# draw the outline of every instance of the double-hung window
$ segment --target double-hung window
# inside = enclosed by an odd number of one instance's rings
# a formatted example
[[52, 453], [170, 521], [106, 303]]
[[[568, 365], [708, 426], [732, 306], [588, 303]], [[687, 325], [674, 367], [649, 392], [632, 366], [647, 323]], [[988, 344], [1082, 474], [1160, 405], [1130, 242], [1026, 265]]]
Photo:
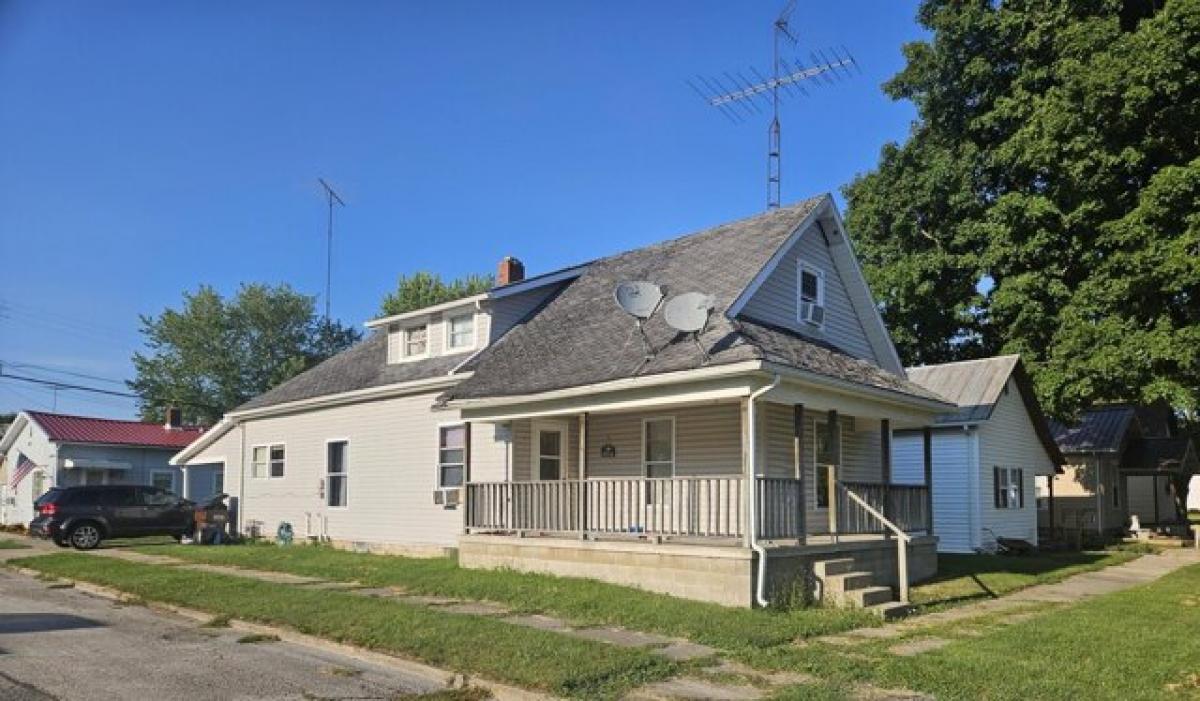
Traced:
[[466, 463], [466, 444], [467, 430], [465, 425], [439, 426], [438, 465], [437, 486], [441, 489], [455, 488], [463, 486]]
[[818, 268], [800, 261], [798, 265], [798, 302], [797, 309], [799, 321], [817, 326], [823, 326], [825, 314], [825, 304], [824, 273]]
[[262, 445], [252, 447], [251, 476], [255, 478], [269, 477], [274, 478], [282, 478], [285, 474], [286, 452], [284, 444]]
[[649, 478], [669, 478], [674, 476], [675, 458], [675, 425], [673, 417], [647, 419], [643, 421], [643, 451], [644, 475]]
[[426, 325], [420, 325], [407, 328], [403, 330], [403, 356], [406, 358], [417, 358], [426, 356], [428, 349], [428, 329]]
[[1018, 468], [1006, 468], [997, 466], [993, 468], [994, 486], [994, 506], [998, 509], [1018, 509], [1024, 507], [1024, 495], [1023, 470]]
[[326, 504], [331, 507], [346, 507], [348, 502], [348, 441], [341, 440], [327, 442]]
[[468, 313], [450, 317], [446, 320], [447, 334], [447, 347], [451, 350], [469, 349], [475, 346], [474, 313]]

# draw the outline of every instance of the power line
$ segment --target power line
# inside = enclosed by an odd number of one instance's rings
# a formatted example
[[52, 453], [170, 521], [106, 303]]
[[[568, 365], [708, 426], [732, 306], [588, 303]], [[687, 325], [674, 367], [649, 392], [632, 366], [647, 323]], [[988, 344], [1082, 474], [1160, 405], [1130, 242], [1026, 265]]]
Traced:
[[10, 379], [39, 385], [55, 389], [63, 389], [88, 392], [126, 398], [138, 399], [140, 397], [135, 394], [85, 386], [26, 376], [9, 374], [0, 370], [0, 379]]
[[5, 361], [0, 361], [0, 364], [5, 364], [15, 368], [28, 369], [55, 374], [60, 374], [83, 379], [87, 379], [124, 386], [126, 381], [71, 371], [50, 366], [28, 363]]

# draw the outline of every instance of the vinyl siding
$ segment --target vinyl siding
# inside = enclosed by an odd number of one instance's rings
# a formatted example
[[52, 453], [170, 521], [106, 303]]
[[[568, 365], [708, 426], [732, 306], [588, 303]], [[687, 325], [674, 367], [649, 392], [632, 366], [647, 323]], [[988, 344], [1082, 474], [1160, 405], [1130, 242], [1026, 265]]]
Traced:
[[57, 470], [57, 446], [47, 440], [47, 436], [31, 419], [22, 430], [21, 434], [6, 453], [4, 463], [6, 473], [15, 468], [19, 452], [35, 463], [38, 467], [34, 472], [28, 475], [14, 488], [8, 486], [9, 481], [7, 473], [0, 489], [0, 517], [5, 525], [27, 525], [33, 518], [33, 500], [41, 494], [34, 494], [35, 472], [41, 472], [44, 477], [43, 483], [45, 490], [56, 484]]
[[[1010, 379], [1005, 391], [1001, 395], [988, 420], [979, 426], [980, 486], [979, 502], [982, 525], [1000, 536], [1016, 538], [1037, 542], [1037, 517], [1035, 475], [1053, 474], [1054, 465], [1038, 437], [1015, 382]], [[1023, 470], [1024, 508], [995, 509], [993, 467], [1019, 468]], [[990, 540], [991, 534], [985, 533], [982, 537]]]
[[[768, 277], [743, 308], [741, 315], [800, 332], [826, 341], [857, 357], [879, 363], [862, 324], [851, 303], [846, 286], [835, 265], [829, 249], [818, 229], [813, 227], [806, 231], [780, 261], [779, 265]], [[824, 329], [800, 321], [798, 317], [798, 264], [800, 260], [824, 271], [826, 316]]]
[[[415, 320], [401, 324], [393, 324], [388, 327], [387, 363], [403, 362], [402, 358], [404, 330], [424, 323], [427, 328], [428, 357], [453, 354], [462, 355], [464, 360], [473, 352], [486, 345], [490, 326], [487, 313], [473, 310], [474, 302], [459, 308], [430, 314], [424, 322]], [[475, 342], [471, 347], [452, 349], [448, 348], [447, 330], [448, 319], [472, 312], [474, 319]]]
[[490, 309], [489, 343], [496, 341], [514, 326], [521, 322], [542, 304], [563, 289], [566, 284], [555, 284], [536, 288], [492, 301]]
[[[1128, 495], [1128, 511], [1130, 515], [1137, 515], [1141, 525], [1170, 522], [1178, 518], [1174, 504], [1174, 495], [1166, 489], [1170, 479], [1164, 476], [1130, 475], [1125, 478]], [[1155, 499], [1157, 491], [1157, 513]]]
[[[932, 454], [934, 514], [934, 530], [939, 540], [938, 547], [939, 552], [969, 553], [979, 544], [980, 532], [975, 525], [979, 512], [973, 512], [972, 506], [976, 501], [972, 494], [979, 484], [976, 434], [957, 428], [935, 430], [932, 435]], [[924, 441], [922, 432], [895, 432], [893, 440], [893, 479], [896, 484], [924, 485]], [[1027, 504], [1033, 501], [1031, 492], [1026, 493]]]
[[[642, 419], [670, 416], [675, 418], [675, 469], [678, 476], [703, 476], [738, 475], [742, 472], [741, 421], [739, 403], [723, 403], [664, 411], [659, 410], [643, 413], [597, 414], [589, 417], [587, 455], [589, 476], [596, 477], [628, 476], [637, 477], [642, 475]], [[616, 457], [601, 457], [601, 447], [607, 443], [616, 447]]]

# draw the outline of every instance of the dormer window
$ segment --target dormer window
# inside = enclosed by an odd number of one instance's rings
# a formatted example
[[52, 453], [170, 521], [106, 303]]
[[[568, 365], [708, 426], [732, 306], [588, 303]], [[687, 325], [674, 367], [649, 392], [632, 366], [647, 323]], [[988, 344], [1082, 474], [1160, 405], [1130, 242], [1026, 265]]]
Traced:
[[473, 312], [447, 318], [446, 324], [446, 345], [449, 350], [461, 350], [473, 348], [475, 344], [475, 321]]
[[428, 352], [428, 334], [426, 325], [420, 325], [407, 328], [403, 330], [403, 356], [406, 358], [414, 358], [425, 357]]
[[799, 321], [819, 327], [824, 325], [825, 309], [824, 273], [820, 269], [801, 261], [798, 266], [798, 313]]

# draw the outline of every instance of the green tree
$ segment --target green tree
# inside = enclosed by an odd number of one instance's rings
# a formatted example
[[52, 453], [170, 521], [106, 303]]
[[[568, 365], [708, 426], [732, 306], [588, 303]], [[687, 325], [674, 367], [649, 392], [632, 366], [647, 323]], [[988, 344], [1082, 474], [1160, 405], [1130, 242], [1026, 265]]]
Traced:
[[138, 394], [140, 411], [145, 420], [161, 420], [165, 407], [180, 406], [187, 421], [214, 424], [225, 412], [358, 342], [360, 333], [337, 322], [328, 323], [316, 314], [314, 298], [294, 291], [287, 285], [276, 287], [258, 284], [243, 285], [231, 299], [225, 299], [211, 287], [201, 286], [195, 293], [185, 293], [181, 310], [166, 309], [158, 317], [141, 316], [141, 330], [147, 350], [133, 354], [136, 377], [127, 384]]
[[924, 0], [917, 16], [933, 37], [904, 46], [907, 66], [883, 87], [892, 98], [912, 100], [919, 115], [905, 144], [885, 146], [878, 167], [846, 186], [849, 226], [855, 235], [867, 274], [906, 363], [931, 363], [1005, 352], [1022, 352], [1032, 368], [1041, 399], [1052, 413], [1065, 417], [1097, 401], [1168, 399], [1177, 409], [1194, 413], [1200, 400], [1200, 0]]
[[437, 273], [419, 271], [410, 276], [403, 275], [399, 278], [397, 289], [386, 296], [382, 303], [382, 315], [387, 316], [399, 314], [429, 306], [455, 300], [485, 292], [493, 287], [494, 280], [491, 276], [471, 275], [445, 283]]

